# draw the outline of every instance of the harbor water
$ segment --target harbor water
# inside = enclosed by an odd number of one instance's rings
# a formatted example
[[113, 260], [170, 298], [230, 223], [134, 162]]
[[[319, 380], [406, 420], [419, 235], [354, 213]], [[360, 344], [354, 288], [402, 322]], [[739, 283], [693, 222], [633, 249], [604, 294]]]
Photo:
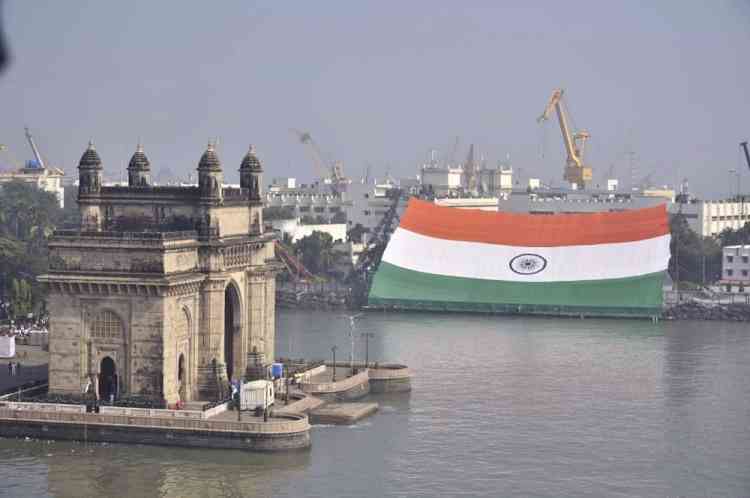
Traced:
[[[652, 322], [632, 320], [593, 320], [374, 312], [359, 316], [353, 337], [355, 360], [365, 359], [365, 333], [372, 333], [368, 346], [370, 360], [401, 361], [413, 371], [412, 393], [370, 396], [381, 405], [378, 414], [351, 427], [314, 426], [311, 451], [260, 455], [229, 451], [0, 439], [0, 496], [141, 497], [264, 496], [273, 497], [488, 496], [750, 496], [750, 328], [747, 324], [723, 322]], [[349, 319], [339, 312], [282, 311], [277, 315], [277, 351], [280, 356], [331, 359], [331, 347], [337, 345], [336, 360], [348, 360], [351, 348]]]

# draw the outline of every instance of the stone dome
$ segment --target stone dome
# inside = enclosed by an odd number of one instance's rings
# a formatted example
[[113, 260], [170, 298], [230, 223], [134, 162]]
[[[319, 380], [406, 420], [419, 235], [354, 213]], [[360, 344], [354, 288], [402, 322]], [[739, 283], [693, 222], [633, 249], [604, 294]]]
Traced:
[[199, 162], [198, 169], [202, 170], [221, 171], [221, 164], [217, 154], [215, 152], [213, 143], [209, 142], [206, 150], [203, 154]]
[[254, 145], [250, 145], [249, 149], [247, 153], [244, 157], [241, 164], [240, 169], [241, 170], [262, 171], [262, 165], [256, 154], [256, 150]]
[[146, 171], [150, 171], [150, 163], [147, 157], [144, 152], [142, 145], [139, 144], [136, 151], [131, 158], [128, 166], [128, 170]]
[[102, 162], [99, 155], [95, 149], [93, 142], [90, 141], [87, 149], [82, 156], [79, 162], [79, 169], [101, 169]]

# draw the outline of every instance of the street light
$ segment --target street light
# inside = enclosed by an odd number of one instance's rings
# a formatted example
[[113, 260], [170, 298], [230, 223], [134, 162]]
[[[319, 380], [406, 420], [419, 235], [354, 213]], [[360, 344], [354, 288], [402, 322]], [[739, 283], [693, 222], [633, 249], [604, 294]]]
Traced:
[[736, 189], [737, 193], [736, 196], [738, 200], [739, 200], [741, 188], [741, 180], [740, 171], [737, 169], [731, 169], [727, 172], [735, 175], [736, 179]]
[[[734, 169], [734, 168], [727, 171], [731, 174], [735, 174], [736, 178], [736, 186], [737, 192], [736, 197], [736, 201], [740, 203], [740, 213], [738, 217], [739, 221], [739, 225], [738, 228], [742, 228], [744, 224], [743, 222], [744, 212], [744, 197], [741, 197], [741, 174], [739, 169]], [[734, 227], [734, 224], [731, 225]]]
[[364, 337], [366, 342], [365, 355], [365, 368], [369, 368], [369, 339], [375, 337], [375, 334], [371, 332], [363, 332], [360, 337]]
[[337, 346], [333, 345], [335, 346], [330, 347], [333, 355], [333, 364], [332, 362], [333, 369], [332, 378], [332, 382], [336, 382], [336, 354]]

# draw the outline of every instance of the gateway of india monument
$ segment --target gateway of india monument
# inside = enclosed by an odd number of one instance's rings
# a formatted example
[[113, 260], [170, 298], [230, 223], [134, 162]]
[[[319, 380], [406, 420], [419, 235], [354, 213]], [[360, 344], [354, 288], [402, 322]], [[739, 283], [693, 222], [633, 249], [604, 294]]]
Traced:
[[226, 393], [228, 380], [243, 377], [245, 373], [274, 360], [275, 276], [280, 269], [274, 257], [274, 235], [263, 231], [261, 184], [262, 167], [252, 146], [240, 163], [240, 188], [224, 188], [222, 166], [211, 142], [198, 163], [198, 186], [152, 186], [150, 164], [140, 144], [128, 165], [128, 186], [102, 186], [102, 162], [92, 143], [78, 162], [79, 180], [78, 202], [81, 213], [80, 227], [56, 231], [50, 242], [50, 270], [39, 279], [47, 285], [50, 323], [49, 393], [79, 395], [89, 386], [103, 399], [115, 396], [141, 396], [173, 404], [179, 401], [215, 400]]

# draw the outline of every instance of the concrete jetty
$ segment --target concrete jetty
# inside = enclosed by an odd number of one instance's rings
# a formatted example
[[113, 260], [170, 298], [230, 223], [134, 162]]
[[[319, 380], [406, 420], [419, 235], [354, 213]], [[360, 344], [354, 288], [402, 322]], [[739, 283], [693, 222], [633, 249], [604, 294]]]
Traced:
[[0, 402], [0, 437], [26, 437], [46, 439], [146, 444], [172, 446], [270, 451], [305, 449], [310, 447], [310, 426], [307, 416], [290, 413], [273, 415], [267, 421], [244, 414], [241, 421], [228, 420], [224, 404], [205, 412], [196, 412], [185, 410], [161, 410], [108, 407], [100, 413], [85, 413], [85, 406], [57, 404]]
[[295, 401], [278, 409], [274, 413], [285, 413], [308, 414], [311, 424], [352, 424], [378, 411], [378, 403], [352, 403], [370, 393], [390, 393], [407, 392], [411, 390], [411, 373], [406, 365], [395, 363], [386, 364], [357, 362], [327, 362], [322, 364], [316, 363], [308, 369], [297, 367], [295, 375], [297, 390], [290, 392], [290, 397]]
[[309, 417], [312, 424], [325, 424], [348, 425], [354, 424], [358, 421], [375, 413], [378, 409], [378, 403], [330, 403], [310, 411]]
[[[370, 393], [407, 392], [411, 390], [411, 372], [407, 366], [398, 363], [356, 362], [327, 362], [299, 375], [299, 386], [302, 391], [330, 401], [350, 401], [362, 398]], [[332, 377], [335, 366], [336, 380]]]
[[291, 414], [308, 415], [311, 424], [325, 424], [350, 425], [375, 413], [378, 409], [378, 404], [373, 402], [367, 403], [342, 403], [328, 402], [321, 398], [298, 391], [292, 391], [290, 395], [291, 403], [274, 408], [274, 415]]
[[292, 391], [290, 394], [290, 404], [284, 404], [280, 401], [277, 401], [278, 406], [275, 406], [273, 413], [277, 415], [290, 414], [307, 414], [311, 411], [325, 404], [325, 400], [299, 391]]
[[411, 373], [407, 366], [393, 363], [387, 364], [376, 364], [370, 365], [368, 371], [371, 393], [411, 392]]
[[[314, 395], [327, 401], [350, 401], [362, 398], [370, 393], [369, 378], [367, 370], [354, 372], [347, 366], [336, 364], [335, 370], [332, 365], [325, 364], [317, 368], [315, 373], [299, 383], [299, 387], [303, 392]], [[334, 379], [334, 370], [336, 374]]]

